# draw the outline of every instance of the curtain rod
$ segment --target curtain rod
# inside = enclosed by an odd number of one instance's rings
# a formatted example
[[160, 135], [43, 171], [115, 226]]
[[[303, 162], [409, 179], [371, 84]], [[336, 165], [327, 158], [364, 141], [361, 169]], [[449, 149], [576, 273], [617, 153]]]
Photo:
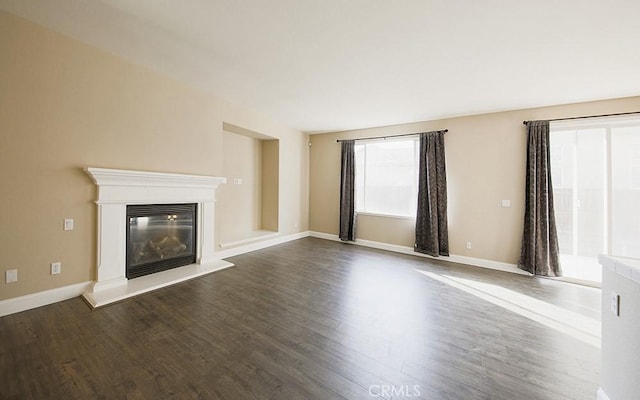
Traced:
[[[640, 111], [636, 111], [634, 112], [614, 113], [610, 114], [592, 115], [587, 116], [569, 117], [563, 118], [549, 119], [549, 121], [561, 121], [566, 120], [579, 119], [596, 118], [601, 117], [618, 116], [636, 114], [640, 114]], [[522, 123], [526, 125], [528, 121], [527, 122], [526, 120]]]
[[[402, 134], [385, 136], [373, 137], [362, 138], [354, 139], [353, 140], [357, 141], [361, 140], [365, 140], [384, 139], [398, 137], [420, 135], [420, 131], [419, 133], [414, 133]], [[445, 130], [436, 131], [434, 132], [439, 132], [441, 131], [447, 134], [448, 130], [449, 129], [443, 129]], [[339, 139], [335, 141], [339, 143], [343, 141]]]

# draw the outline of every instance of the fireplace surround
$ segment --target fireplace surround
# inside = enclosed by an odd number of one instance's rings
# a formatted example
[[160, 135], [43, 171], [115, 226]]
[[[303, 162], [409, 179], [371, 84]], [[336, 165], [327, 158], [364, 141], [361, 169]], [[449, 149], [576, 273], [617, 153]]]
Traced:
[[[221, 177], [96, 168], [86, 168], [85, 171], [98, 187], [97, 210], [97, 265], [94, 282], [83, 296], [92, 307], [97, 307], [152, 290], [232, 266], [232, 264], [220, 259], [216, 256], [214, 242], [215, 196], [217, 187], [227, 181]], [[187, 265], [129, 279], [127, 275], [127, 241], [129, 220], [127, 213], [127, 206], [156, 205], [175, 205], [177, 204], [193, 204], [195, 221], [193, 225], [195, 243], [193, 247], [193, 262]], [[168, 240], [174, 240], [173, 235], [166, 235]], [[168, 215], [177, 217], [178, 213], [172, 213]]]

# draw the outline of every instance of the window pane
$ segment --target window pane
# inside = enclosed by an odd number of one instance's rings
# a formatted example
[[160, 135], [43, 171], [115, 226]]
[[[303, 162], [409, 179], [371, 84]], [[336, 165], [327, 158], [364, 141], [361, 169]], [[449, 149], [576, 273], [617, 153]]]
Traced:
[[560, 250], [561, 254], [573, 254], [574, 249], [573, 244], [574, 237], [573, 232], [573, 200], [574, 196], [573, 181], [573, 172], [575, 131], [562, 131], [551, 134], [551, 166], [555, 216]]
[[611, 159], [612, 191], [611, 195], [612, 205], [612, 245], [611, 254], [626, 257], [640, 258], [640, 213], [638, 209], [640, 202], [640, 126], [612, 128], [611, 151], [612, 155]]
[[357, 211], [364, 210], [365, 206], [365, 180], [366, 172], [364, 167], [365, 165], [365, 145], [355, 145], [355, 207]]
[[408, 140], [389, 140], [382, 142], [367, 143], [362, 146], [362, 150], [356, 152], [356, 179], [357, 183], [356, 206], [358, 211], [365, 212], [410, 216], [415, 215], [417, 200], [417, 178], [418, 168], [415, 155], [415, 139]]
[[605, 224], [606, 202], [606, 183], [605, 179], [606, 167], [605, 159], [606, 153], [606, 128], [582, 130], [577, 132], [577, 204], [578, 228], [577, 232], [578, 238], [577, 256], [597, 258], [598, 254], [606, 253], [606, 229]]
[[581, 279], [596, 281], [600, 279], [600, 266], [597, 260], [597, 255], [606, 252], [606, 162], [606, 128], [567, 130], [551, 131], [551, 166], [555, 214], [560, 250], [560, 259], [565, 276]]

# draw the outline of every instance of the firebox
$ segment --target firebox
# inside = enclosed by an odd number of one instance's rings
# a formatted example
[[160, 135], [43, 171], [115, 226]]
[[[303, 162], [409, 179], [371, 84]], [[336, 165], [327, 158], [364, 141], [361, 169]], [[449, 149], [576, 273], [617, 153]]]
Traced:
[[126, 277], [130, 279], [174, 268], [195, 263], [196, 259], [196, 210], [197, 204], [167, 204], [127, 205], [127, 252]]

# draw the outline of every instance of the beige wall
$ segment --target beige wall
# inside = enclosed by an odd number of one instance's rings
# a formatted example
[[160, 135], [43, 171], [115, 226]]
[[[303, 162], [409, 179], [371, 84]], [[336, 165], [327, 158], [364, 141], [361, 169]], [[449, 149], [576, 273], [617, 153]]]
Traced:
[[[6, 13], [0, 11], [0, 182], [2, 186], [0, 202], [0, 272], [17, 267], [20, 281], [7, 285], [0, 279], [0, 300], [94, 279], [96, 262], [96, 190], [90, 179], [81, 169], [87, 166], [221, 176], [223, 172], [223, 123], [228, 122], [279, 139], [281, 148], [279, 171], [280, 231], [282, 235], [306, 230], [308, 218], [307, 198], [308, 154], [306, 144], [307, 136], [259, 114], [235, 106], [158, 74]], [[62, 261], [62, 274], [53, 276], [49, 272], [49, 264], [54, 261]], [[63, 232], [63, 218], [75, 218], [75, 231]], [[217, 214], [224, 213], [225, 209], [217, 205]]]
[[[224, 131], [223, 136], [223, 164], [223, 174], [228, 180], [227, 184], [220, 187], [217, 193], [217, 205], [221, 211], [218, 216], [220, 224], [220, 232], [217, 242], [224, 243], [245, 239], [248, 233], [261, 229], [262, 213], [262, 140]], [[234, 179], [241, 179], [242, 184], [235, 184]]]
[[[262, 140], [261, 145], [262, 152], [261, 169], [262, 188], [261, 197], [261, 229], [273, 231], [278, 231], [279, 203], [279, 181], [278, 177], [279, 165], [279, 140]], [[303, 194], [306, 198], [309, 195]]]
[[[450, 250], [453, 254], [515, 264], [519, 258], [523, 216], [524, 170], [526, 159], [526, 137], [522, 121], [599, 114], [640, 111], [640, 97], [495, 113], [384, 127], [315, 135], [311, 135], [310, 170], [310, 230], [337, 235], [339, 219], [340, 146], [335, 140], [379, 136], [448, 129], [445, 139], [448, 187], [448, 207]], [[415, 225], [412, 220], [360, 215], [358, 219], [357, 238], [413, 247]], [[501, 208], [502, 199], [511, 200], [511, 208]], [[466, 241], [472, 241], [472, 249], [465, 249]]]

